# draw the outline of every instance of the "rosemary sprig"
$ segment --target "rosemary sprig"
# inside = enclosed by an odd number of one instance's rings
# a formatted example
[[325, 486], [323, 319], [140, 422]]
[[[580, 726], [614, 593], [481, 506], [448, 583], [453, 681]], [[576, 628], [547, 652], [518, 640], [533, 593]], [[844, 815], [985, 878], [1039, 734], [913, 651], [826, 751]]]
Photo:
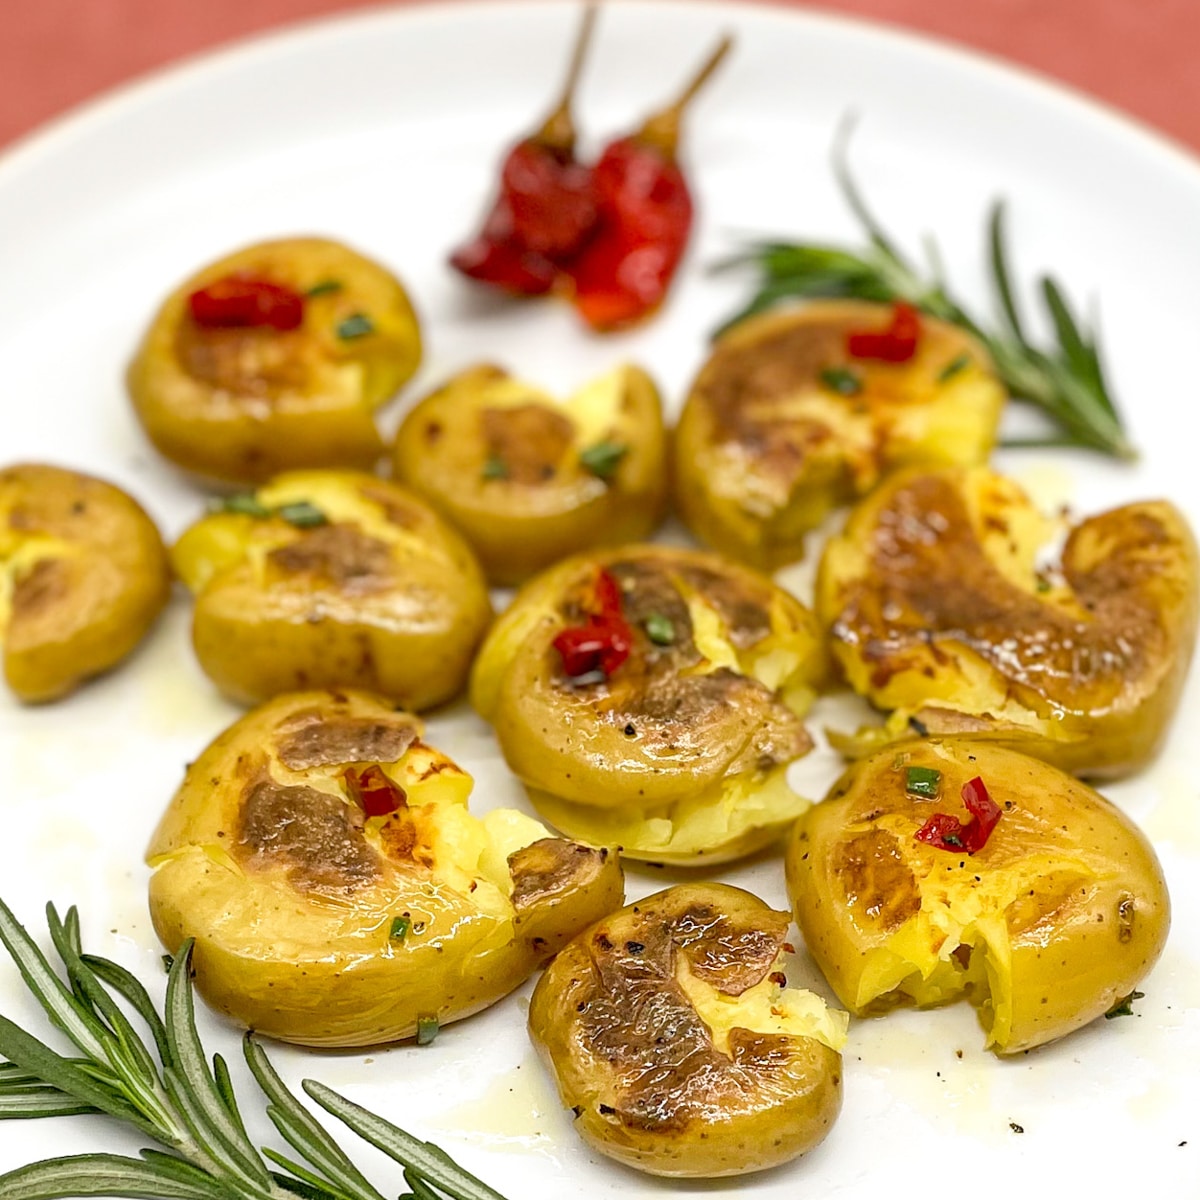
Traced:
[[[77, 1054], [62, 1055], [0, 1014], [0, 1120], [101, 1112], [133, 1126], [164, 1149], [142, 1149], [140, 1158], [97, 1153], [51, 1158], [0, 1175], [0, 1195], [6, 1200], [45, 1200], [89, 1196], [189, 1200], [384, 1200], [327, 1132], [285, 1086], [254, 1037], [247, 1033], [242, 1044], [246, 1062], [267, 1102], [266, 1114], [296, 1158], [271, 1148], [257, 1149], [246, 1132], [226, 1062], [215, 1054], [210, 1065], [196, 1029], [191, 978], [191, 942], [173, 957], [161, 1017], [144, 986], [125, 967], [81, 951], [78, 914], [73, 907], [62, 920], [52, 904], [46, 910], [51, 940], [62, 970], [54, 967], [0, 899], [0, 938], [51, 1024], [72, 1043]], [[400, 1200], [503, 1200], [501, 1195], [458, 1166], [445, 1152], [410, 1135], [316, 1081], [303, 1080], [304, 1091], [327, 1112], [402, 1165], [409, 1190]], [[126, 1014], [126, 1005], [147, 1028], [149, 1045]]]
[[1003, 201], [993, 203], [988, 221], [988, 245], [992, 280], [1001, 317], [997, 330], [985, 330], [950, 294], [943, 279], [935, 243], [927, 243], [933, 269], [928, 279], [909, 261], [874, 218], [849, 171], [846, 153], [850, 125], [843, 126], [834, 144], [833, 169], [842, 194], [867, 235], [868, 247], [860, 252], [826, 245], [771, 241], [749, 242], [743, 251], [716, 265], [715, 270], [751, 265], [759, 271], [758, 289], [750, 302], [717, 330], [717, 335], [747, 317], [794, 298], [852, 298], [880, 302], [906, 301], [927, 313], [969, 331], [985, 345], [1009, 394], [1042, 410], [1059, 429], [1055, 436], [1005, 441], [1008, 446], [1078, 446], [1130, 461], [1136, 456], [1105, 378], [1095, 333], [1079, 322], [1059, 285], [1049, 275], [1039, 279], [1039, 288], [1056, 335], [1054, 349], [1040, 349], [1027, 338], [1015, 299], [1008, 262]]

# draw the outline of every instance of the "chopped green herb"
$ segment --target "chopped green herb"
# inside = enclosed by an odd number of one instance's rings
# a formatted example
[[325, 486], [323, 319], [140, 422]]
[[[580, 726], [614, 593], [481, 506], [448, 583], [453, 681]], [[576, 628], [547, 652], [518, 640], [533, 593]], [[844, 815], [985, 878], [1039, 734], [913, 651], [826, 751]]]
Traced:
[[936, 799], [940, 793], [941, 773], [938, 769], [916, 766], [906, 768], [906, 793], [930, 799]]
[[395, 917], [391, 925], [389, 933], [389, 939], [403, 941], [407, 936], [411, 929], [411, 920], [406, 916]]
[[850, 369], [842, 367], [832, 367], [823, 369], [820, 373], [821, 382], [832, 391], [843, 396], [850, 396], [858, 394], [862, 389], [862, 383], [860, 377]]
[[1112, 1019], [1117, 1017], [1134, 1015], [1132, 1006], [1133, 1002], [1144, 997], [1144, 993], [1135, 990], [1121, 999], [1105, 1013], [1105, 1019]]
[[606, 480], [611, 478], [620, 462], [628, 452], [628, 448], [624, 443], [608, 440], [602, 440], [582, 451], [580, 455], [580, 463], [589, 472], [599, 478]]
[[645, 618], [644, 625], [647, 635], [654, 644], [664, 646], [673, 644], [675, 637], [674, 626], [670, 619], [661, 613], [652, 613]]
[[971, 361], [970, 356], [964, 353], [951, 360], [941, 371], [938, 376], [938, 382], [944, 383], [949, 381], [969, 366]]
[[170, 953], [161, 955], [164, 971], [169, 974], [173, 968], [174, 962], [174, 958]]
[[486, 480], [494, 480], [505, 479], [509, 477], [509, 468], [504, 459], [497, 455], [490, 455], [482, 467], [482, 477]]
[[418, 1045], [427, 1045], [433, 1042], [439, 1031], [439, 1022], [436, 1014], [423, 1014], [418, 1016], [417, 1023], [416, 1040]]
[[290, 524], [298, 528], [314, 528], [328, 523], [328, 519], [324, 513], [309, 501], [296, 501], [279, 506], [274, 510], [276, 515]]
[[306, 297], [312, 298], [340, 291], [343, 287], [342, 281], [334, 279], [326, 279], [317, 283], [308, 289], [305, 293]]
[[1052, 587], [1052, 585], [1049, 580], [1044, 577], [1040, 576], [1036, 580], [1036, 591], [1039, 593], [1046, 593], [1050, 591]]
[[366, 336], [374, 332], [375, 328], [369, 317], [362, 313], [355, 313], [342, 320], [336, 327], [337, 336], [343, 340], [352, 340]]
[[227, 497], [217, 499], [212, 502], [211, 509], [216, 512], [228, 512], [246, 515], [258, 518], [265, 518], [271, 516], [271, 510], [259, 501], [253, 492], [233, 494]]

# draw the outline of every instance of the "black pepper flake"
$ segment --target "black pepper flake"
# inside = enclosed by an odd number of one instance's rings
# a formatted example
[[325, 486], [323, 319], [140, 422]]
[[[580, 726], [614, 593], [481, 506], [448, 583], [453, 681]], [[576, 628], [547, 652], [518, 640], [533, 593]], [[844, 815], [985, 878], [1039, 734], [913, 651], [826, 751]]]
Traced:
[[642, 953], [645, 949], [644, 943], [632, 940], [626, 942], [625, 948], [628, 953], [632, 955], [637, 955]]
[[1014, 1121], [1010, 1121], [1009, 1126], [1013, 1133], [1019, 1134], [1023, 1134], [1025, 1131], [1023, 1126]]

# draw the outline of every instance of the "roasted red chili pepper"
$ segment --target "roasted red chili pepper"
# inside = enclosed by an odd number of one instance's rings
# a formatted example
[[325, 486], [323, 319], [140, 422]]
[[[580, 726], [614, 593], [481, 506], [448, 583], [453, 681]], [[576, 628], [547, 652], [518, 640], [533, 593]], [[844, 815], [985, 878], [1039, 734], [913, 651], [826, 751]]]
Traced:
[[893, 363], [907, 362], [915, 355], [921, 332], [920, 314], [914, 306], [904, 302], [897, 302], [893, 304], [891, 324], [884, 331], [859, 331], [849, 333], [846, 341], [847, 352], [853, 357], [861, 359], [872, 359]]
[[289, 287], [258, 278], [236, 274], [224, 277], [190, 294], [188, 301], [191, 315], [196, 324], [204, 328], [270, 327], [280, 331], [297, 329], [303, 321], [305, 300], [303, 295]]
[[600, 570], [595, 583], [592, 607], [584, 624], [565, 628], [554, 639], [552, 645], [561, 657], [565, 673], [572, 678], [581, 678], [598, 672], [610, 678], [628, 657], [632, 646], [632, 631], [622, 613], [621, 591], [616, 581], [607, 571]]
[[348, 768], [343, 775], [349, 795], [368, 817], [386, 816], [406, 806], [406, 792], [385, 774], [380, 766], [373, 764], [362, 768]]
[[965, 825], [958, 817], [943, 813], [935, 813], [915, 834], [916, 839], [941, 850], [966, 853], [972, 855], [984, 847], [1002, 814], [1001, 808], [991, 799], [981, 778], [977, 777], [962, 785], [961, 794], [964, 804], [973, 819]]
[[467, 276], [519, 295], [539, 295], [551, 290], [559, 276], [559, 260], [577, 249], [596, 221], [590, 171], [574, 159], [575, 132], [571, 111], [572, 98], [596, 13], [591, 6], [585, 12], [561, 100], [537, 132], [519, 142], [508, 153], [502, 167], [499, 192], [479, 234], [452, 254], [450, 264]]
[[688, 184], [676, 160], [682, 116], [687, 105], [712, 74], [733, 43], [725, 37], [674, 103], [650, 117], [636, 134], [614, 141], [606, 148], [593, 171], [592, 187], [596, 205], [596, 229], [567, 269], [574, 282], [574, 304], [588, 325], [604, 331], [630, 324], [652, 313], [664, 298], [688, 244], [693, 221], [693, 204]]

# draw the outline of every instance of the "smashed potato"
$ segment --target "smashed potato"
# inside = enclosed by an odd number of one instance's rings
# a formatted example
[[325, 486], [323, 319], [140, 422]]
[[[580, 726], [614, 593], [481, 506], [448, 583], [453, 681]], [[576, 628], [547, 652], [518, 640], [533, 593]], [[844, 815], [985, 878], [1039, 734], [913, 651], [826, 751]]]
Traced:
[[418, 321], [402, 284], [381, 266], [338, 242], [309, 237], [257, 243], [211, 264], [180, 285], [160, 307], [128, 370], [128, 385], [135, 411], [153, 445], [168, 459], [192, 471], [225, 480], [256, 483], [291, 467], [371, 467], [385, 449], [372, 414], [416, 371], [422, 353]]
[[[976, 1005], [990, 1048], [1001, 1054], [1014, 1054], [1064, 1036], [1111, 1009], [1134, 990], [1162, 951], [1169, 925], [1169, 901], [1161, 868], [1146, 837], [1124, 813], [1080, 781], [1040, 761], [988, 743], [952, 737], [886, 748], [849, 768], [827, 797], [799, 820], [786, 854], [789, 891], [806, 945], [840, 999], [855, 1015], [871, 1014], [899, 1004], [937, 1005], [965, 997]], [[969, 834], [981, 817], [967, 818], [965, 786], [979, 779], [999, 814], [980, 849]]]
[[201, 666], [223, 692], [240, 703], [254, 703], [280, 693], [315, 686], [352, 686], [375, 690], [410, 708], [423, 709], [452, 698], [463, 688], [475, 649], [492, 615], [483, 574], [468, 547], [425, 503], [401, 487], [355, 472], [314, 471], [286, 473], [251, 494], [233, 496], [182, 534], [170, 553], [178, 574], [196, 596], [192, 641]]
[[167, 602], [171, 586], [166, 552], [156, 526], [137, 502], [116, 486], [84, 474], [48, 465], [20, 464], [0, 470], [0, 630], [5, 680], [23, 702], [49, 702], [70, 693], [82, 682], [115, 666], [140, 643]]
[[[786, 784], [787, 766], [813, 746], [801, 720], [828, 668], [814, 616], [801, 603], [758, 573], [703, 552], [643, 544], [575, 557], [534, 578], [518, 595], [490, 632], [472, 669], [471, 696], [476, 709], [493, 724], [507, 763], [527, 785], [533, 805], [562, 833], [593, 844], [621, 844], [627, 857], [673, 863], [716, 862], [750, 853], [777, 838], [808, 803]], [[579, 674], [572, 642], [606, 636], [619, 661]]]
[[475, 1013], [509, 992], [584, 927], [623, 902], [622, 874], [616, 854], [552, 838], [540, 824], [513, 810], [494, 810], [478, 820], [466, 811], [472, 778], [422, 739], [422, 723], [378, 697], [353, 692], [308, 692], [278, 698], [242, 718], [214, 741], [192, 765], [149, 844], [150, 909], [155, 929], [167, 950], [175, 953], [186, 938], [193, 937], [196, 987], [214, 1008], [265, 1036], [320, 1047], [358, 1046], [433, 1034], [439, 1026]]
[[788, 988], [782, 971], [789, 918], [746, 892], [720, 883], [676, 886], [609, 915], [578, 936], [553, 961], [534, 990], [529, 1012], [529, 1033], [557, 1083], [563, 1103], [575, 1112], [575, 1128], [594, 1149], [640, 1170], [664, 1176], [702, 1177], [725, 1176], [773, 1167], [810, 1150], [826, 1136], [841, 1106], [841, 1054], [848, 1019], [808, 991]]
[[411, 410], [398, 431], [394, 460], [396, 478], [416, 490], [462, 532], [477, 553], [491, 582], [502, 585], [516, 584], [571, 553], [648, 537], [663, 517], [666, 499], [665, 435], [659, 395], [651, 379], [637, 367], [622, 366], [591, 382], [563, 402], [493, 366], [481, 365], [462, 372]]
[[888, 472], [906, 464], [974, 464], [984, 462], [993, 446], [1005, 396], [986, 351], [974, 338], [953, 326], [922, 315], [915, 353], [907, 362], [887, 362], [850, 357], [847, 347], [852, 332], [887, 327], [891, 309], [861, 301], [829, 301], [747, 318], [722, 336], [691, 387], [675, 436], [675, 500], [685, 522], [701, 541], [756, 566], [771, 569], [803, 557], [805, 536], [833, 510], [865, 494]]
[[877, 738], [917, 731], [965, 733], [1015, 747], [1076, 773], [1112, 777], [1132, 771], [1153, 757], [1178, 703], [1195, 643], [1198, 605], [1198, 562], [1195, 541], [1182, 513], [1165, 501], [1130, 504], [1089, 518], [1071, 528], [1056, 563], [1045, 556], [1061, 527], [1040, 515], [1017, 485], [985, 468], [898, 473], [855, 509], [843, 533], [827, 542], [818, 573], [816, 610], [831, 636], [833, 651], [852, 687], [895, 717]]

